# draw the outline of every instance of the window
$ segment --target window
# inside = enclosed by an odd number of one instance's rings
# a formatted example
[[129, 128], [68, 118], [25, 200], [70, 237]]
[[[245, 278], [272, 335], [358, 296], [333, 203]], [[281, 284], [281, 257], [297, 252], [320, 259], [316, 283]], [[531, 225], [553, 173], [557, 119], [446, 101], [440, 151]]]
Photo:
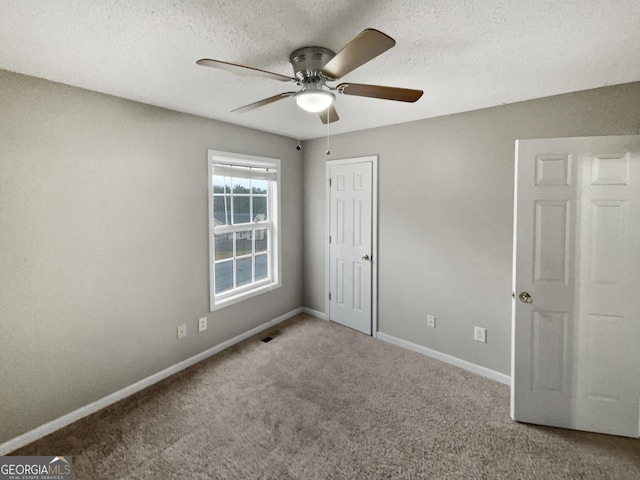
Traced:
[[209, 162], [209, 227], [210, 259], [210, 302], [212, 311], [249, 297], [270, 291], [280, 286], [279, 223], [279, 190], [280, 160], [214, 151], [208, 151]]

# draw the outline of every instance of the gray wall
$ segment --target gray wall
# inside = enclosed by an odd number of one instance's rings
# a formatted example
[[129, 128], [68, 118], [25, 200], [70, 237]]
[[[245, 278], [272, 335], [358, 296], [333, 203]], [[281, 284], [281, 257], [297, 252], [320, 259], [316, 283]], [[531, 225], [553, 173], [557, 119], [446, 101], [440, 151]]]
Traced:
[[[0, 438], [2, 442], [96, 400], [302, 305], [302, 159], [294, 140], [153, 107], [16, 74], [0, 71]], [[210, 314], [208, 308], [207, 148], [279, 158], [282, 162], [282, 196], [283, 288]], [[188, 338], [176, 340], [176, 326], [181, 323], [188, 323]], [[197, 318], [208, 315], [209, 330], [197, 334]]]
[[[506, 374], [510, 374], [510, 339], [514, 141], [519, 138], [636, 134], [640, 125], [640, 82], [564, 95], [477, 111], [331, 137], [331, 158], [325, 155], [326, 139], [318, 139], [305, 142], [304, 190], [305, 212], [304, 238], [304, 305], [324, 313], [325, 306], [325, 163], [327, 159], [379, 155], [379, 254], [378, 258], [379, 292], [379, 331]], [[473, 341], [473, 325], [487, 327], [487, 342], [483, 344]], [[426, 327], [426, 314], [436, 314], [436, 330]]]
[[[304, 142], [304, 164], [294, 140], [2, 71], [0, 75], [0, 443], [111, 393], [300, 306], [324, 312], [325, 224], [325, 139]], [[520, 138], [637, 133], [640, 122], [640, 83], [606, 88], [332, 137], [332, 159], [379, 154], [379, 331], [509, 374], [511, 238], [514, 140]], [[282, 158], [283, 288], [213, 313], [208, 310], [207, 185], [206, 148]], [[473, 324], [489, 328], [486, 346], [472, 341]], [[188, 338], [176, 341], [176, 325], [188, 323]], [[207, 315], [210, 329], [196, 334], [197, 318]], [[426, 313], [437, 315], [437, 329], [426, 329]]]

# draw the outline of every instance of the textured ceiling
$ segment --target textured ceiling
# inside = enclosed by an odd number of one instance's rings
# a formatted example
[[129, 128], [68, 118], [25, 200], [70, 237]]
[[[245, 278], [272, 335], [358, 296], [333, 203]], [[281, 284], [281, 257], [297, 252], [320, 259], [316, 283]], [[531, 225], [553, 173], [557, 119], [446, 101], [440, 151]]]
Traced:
[[288, 62], [290, 52], [302, 46], [319, 45], [336, 51], [366, 27], [376, 28], [396, 39], [398, 45], [341, 79], [345, 81], [423, 89], [426, 94], [415, 104], [339, 95], [335, 103], [341, 119], [330, 126], [332, 134], [364, 129], [608, 85], [640, 80], [640, 2], [636, 0], [500, 0], [351, 0], [263, 0], [0, 0], [0, 68], [164, 107], [301, 139], [320, 137], [328, 131], [315, 114], [301, 112], [290, 98], [247, 113], [230, 113], [235, 108], [291, 89], [292, 85], [266, 79], [238, 76], [219, 70], [197, 66], [195, 60], [206, 57], [247, 65], [287, 75], [294, 74]]

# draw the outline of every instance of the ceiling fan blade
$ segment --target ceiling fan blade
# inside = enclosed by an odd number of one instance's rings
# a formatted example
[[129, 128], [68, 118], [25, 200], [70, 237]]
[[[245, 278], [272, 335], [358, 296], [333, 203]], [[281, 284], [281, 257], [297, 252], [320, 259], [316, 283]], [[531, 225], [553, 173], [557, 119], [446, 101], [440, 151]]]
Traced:
[[339, 120], [339, 117], [335, 108], [334, 105], [330, 105], [326, 110], [319, 113], [319, 116], [323, 124], [331, 123], [335, 122]]
[[334, 79], [340, 78], [389, 49], [395, 45], [395, 40], [387, 35], [375, 29], [365, 29], [340, 50], [322, 69], [322, 74], [327, 77]]
[[196, 62], [198, 65], [221, 69], [237, 75], [242, 75], [258, 77], [287, 82], [297, 82], [294, 78], [255, 68], [231, 63], [218, 60], [209, 59], [201, 59]]
[[269, 104], [279, 100], [290, 96], [295, 95], [295, 92], [284, 92], [286, 93], [281, 93], [244, 106], [236, 109], [232, 110], [232, 112], [244, 113], [255, 109]]
[[349, 83], [343, 83], [337, 86], [338, 92], [347, 95], [359, 96], [414, 103], [423, 95], [423, 90], [417, 90], [393, 87], [373, 85]]

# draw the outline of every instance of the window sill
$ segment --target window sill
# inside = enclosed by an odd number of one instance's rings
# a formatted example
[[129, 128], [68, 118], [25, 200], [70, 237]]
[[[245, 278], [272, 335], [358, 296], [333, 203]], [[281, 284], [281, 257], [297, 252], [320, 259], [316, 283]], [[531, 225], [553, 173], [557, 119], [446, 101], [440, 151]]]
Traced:
[[248, 299], [265, 293], [271, 292], [281, 287], [281, 283], [271, 283], [257, 288], [218, 300], [212, 299], [210, 311], [213, 312]]

